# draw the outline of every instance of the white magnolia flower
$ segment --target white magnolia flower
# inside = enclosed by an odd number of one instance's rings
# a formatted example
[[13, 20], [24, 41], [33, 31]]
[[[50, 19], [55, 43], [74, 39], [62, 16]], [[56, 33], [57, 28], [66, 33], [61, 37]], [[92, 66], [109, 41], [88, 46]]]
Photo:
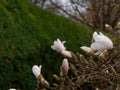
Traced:
[[42, 65], [39, 66], [35, 65], [32, 67], [32, 71], [36, 78], [41, 74], [41, 71]]
[[91, 48], [86, 46], [79, 47], [82, 49], [82, 50], [88, 53], [92, 52], [92, 49]]
[[97, 51], [96, 55], [100, 53], [101, 51], [111, 49], [113, 48], [113, 44], [111, 40], [106, 36], [100, 32], [99, 33], [99, 34], [96, 32], [93, 33], [93, 38], [94, 42], [91, 44], [91, 48], [92, 50], [96, 50]]
[[66, 48], [64, 46], [65, 41], [61, 42], [58, 38], [56, 41], [54, 41], [53, 45], [51, 47], [52, 49], [57, 51], [60, 52], [65, 50]]
[[61, 66], [61, 72], [62, 76], [65, 75], [67, 75], [69, 67], [69, 64], [67, 59], [64, 59]]
[[65, 56], [66, 57], [72, 58], [72, 55], [70, 51], [61, 51], [61, 54]]

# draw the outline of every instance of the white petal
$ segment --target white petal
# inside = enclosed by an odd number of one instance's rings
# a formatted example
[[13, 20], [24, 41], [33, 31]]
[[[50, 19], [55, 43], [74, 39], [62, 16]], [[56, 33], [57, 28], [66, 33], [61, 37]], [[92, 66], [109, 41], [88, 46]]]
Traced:
[[54, 40], [53, 46], [52, 44], [51, 47], [52, 49], [57, 51], [60, 52], [64, 50], [65, 50], [65, 49], [64, 45], [65, 41], [61, 42], [58, 38], [55, 42]]
[[56, 47], [53, 45], [50, 47], [54, 50], [56, 50]]
[[91, 49], [94, 50], [102, 51], [102, 50], [106, 49], [106, 47], [104, 43], [100, 41], [98, 41], [91, 44]]
[[36, 78], [40, 75], [40, 68], [36, 65], [35, 64], [32, 68], [32, 71]]
[[97, 32], [94, 32], [93, 34], [93, 38], [96, 42], [96, 38], [99, 36]]
[[[100, 31], [98, 35], [96, 32], [94, 32], [93, 37], [95, 41], [95, 42], [100, 43], [101, 47], [105, 47], [105, 49], [109, 49], [113, 48], [113, 44], [111, 40], [106, 36], [102, 33]], [[103, 45], [102, 46], [102, 44], [103, 44]], [[96, 50], [97, 50], [97, 49], [96, 48]]]

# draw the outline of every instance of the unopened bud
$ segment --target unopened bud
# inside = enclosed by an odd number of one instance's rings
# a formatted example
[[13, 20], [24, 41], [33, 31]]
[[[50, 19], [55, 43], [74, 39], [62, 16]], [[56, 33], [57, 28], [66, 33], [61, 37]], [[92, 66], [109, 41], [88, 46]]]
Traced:
[[59, 81], [60, 79], [60, 77], [55, 74], [52, 76], [57, 80]]
[[115, 28], [120, 29], [120, 20], [115, 27]]
[[35, 65], [32, 67], [32, 71], [36, 78], [41, 74], [41, 70], [42, 66], [41, 65], [39, 66]]
[[92, 53], [93, 51], [90, 47], [84, 46], [80, 47], [80, 48], [87, 53]]
[[66, 51], [61, 51], [61, 54], [66, 57], [71, 58], [72, 58], [72, 55], [70, 51], [68, 51], [64, 50]]
[[42, 84], [47, 88], [51, 87], [50, 86], [50, 84], [48, 83], [49, 82], [44, 79], [41, 83]]
[[105, 51], [101, 52], [99, 56], [98, 55], [99, 60], [101, 60], [105, 59], [105, 56], [107, 52], [107, 50], [103, 50]]
[[81, 59], [79, 59], [81, 63], [85, 63], [88, 64], [88, 62], [82, 54], [80, 54], [79, 57]]
[[108, 24], [105, 24], [106, 29], [111, 32], [113, 32], [112, 26]]
[[82, 85], [84, 83], [85, 77], [78, 77], [76, 83], [78, 86]]
[[76, 76], [78, 75], [77, 71], [78, 71], [74, 64], [70, 63], [71, 70], [73, 71]]
[[49, 83], [45, 80], [43, 76], [40, 74], [37, 78], [38, 81], [47, 88], [51, 87], [50, 86]]
[[61, 66], [61, 76], [67, 76], [69, 67], [69, 64], [67, 59], [64, 59]]

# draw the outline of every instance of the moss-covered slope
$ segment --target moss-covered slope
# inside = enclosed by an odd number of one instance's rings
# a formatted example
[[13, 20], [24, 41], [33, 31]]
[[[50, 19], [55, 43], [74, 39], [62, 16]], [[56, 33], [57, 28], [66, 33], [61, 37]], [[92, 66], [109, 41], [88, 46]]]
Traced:
[[40, 9], [40, 8], [33, 5], [24, 0], [0, 0], [0, 90], [7, 90], [12, 87], [16, 88], [20, 88], [22, 90], [34, 90], [35, 85], [36, 81], [32, 73], [31, 68], [34, 64], [38, 64], [36, 65], [42, 64], [43, 66], [42, 72], [46, 78], [50, 78], [46, 80], [52, 81], [53, 80], [49, 77], [52, 77], [52, 72], [57, 73], [59, 72], [59, 68], [55, 66], [59, 66], [63, 58], [57, 53], [53, 51], [50, 47], [53, 41], [60, 37], [61, 40], [65, 40], [68, 42], [64, 45], [68, 48], [66, 49], [76, 52], [76, 51], [80, 52], [80, 48], [79, 50], [80, 45], [88, 45], [90, 44], [91, 36], [92, 32], [89, 31], [91, 31], [88, 27], [78, 24], [67, 19], [63, 17], [55, 15], [47, 11]]

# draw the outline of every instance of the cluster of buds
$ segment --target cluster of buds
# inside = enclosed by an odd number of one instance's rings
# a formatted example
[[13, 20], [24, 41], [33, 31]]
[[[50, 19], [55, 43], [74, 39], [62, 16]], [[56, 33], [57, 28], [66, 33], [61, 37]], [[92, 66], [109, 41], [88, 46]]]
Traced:
[[[53, 83], [53, 84], [51, 87], [49, 84], [44, 78], [41, 73], [41, 64], [40, 66], [34, 65], [32, 68], [33, 73], [37, 79], [39, 83], [40, 83], [51, 90], [82, 90], [81, 86], [85, 83], [93, 84], [95, 90], [101, 90], [101, 88], [107, 88], [104, 86], [109, 85], [113, 86], [116, 84], [113, 82], [118, 82], [115, 80], [118, 80], [117, 73], [114, 67], [115, 65], [109, 57], [109, 56], [113, 54], [107, 52], [110, 51], [114, 49], [113, 43], [110, 38], [109, 38], [102, 33], [100, 31], [99, 33], [95, 32], [94, 32], [92, 37], [93, 37], [90, 47], [84, 46], [79, 47], [84, 51], [90, 55], [90, 57], [85, 58], [85, 56], [81, 54], [77, 53], [75, 54], [72, 52], [68, 51], [64, 45], [65, 41], [61, 41], [60, 38], [53, 42], [53, 45], [51, 45], [51, 48], [59, 53], [65, 57], [60, 67], [60, 76], [55, 74], [52, 76], [59, 82], [57, 83]], [[99, 82], [104, 82], [107, 84], [105, 85], [102, 83]], [[109, 90], [113, 90], [113, 87], [112, 89]], [[69, 73], [70, 70], [70, 75]], [[118, 88], [117, 86], [116, 88]]]

